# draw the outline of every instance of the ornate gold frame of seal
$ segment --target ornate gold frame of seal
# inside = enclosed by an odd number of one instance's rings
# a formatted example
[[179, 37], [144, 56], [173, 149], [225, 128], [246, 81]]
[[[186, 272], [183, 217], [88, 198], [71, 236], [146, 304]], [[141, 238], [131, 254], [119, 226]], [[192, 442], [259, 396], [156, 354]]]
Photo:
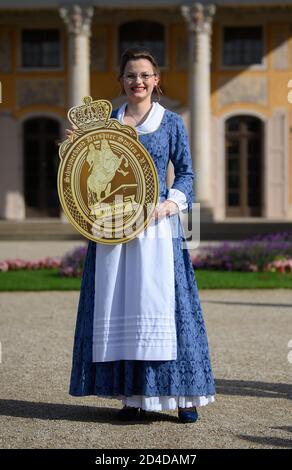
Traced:
[[61, 144], [59, 150], [60, 162], [58, 174], [58, 189], [59, 197], [63, 210], [70, 222], [82, 235], [91, 240], [105, 244], [125, 243], [133, 239], [147, 227], [150, 222], [159, 197], [159, 182], [156, 167], [151, 157], [143, 145], [139, 142], [136, 130], [130, 126], [121, 124], [117, 119], [110, 118], [112, 110], [112, 104], [106, 100], [99, 100], [93, 101], [90, 96], [83, 98], [84, 105], [71, 108], [68, 112], [68, 118], [73, 126], [73, 135]]

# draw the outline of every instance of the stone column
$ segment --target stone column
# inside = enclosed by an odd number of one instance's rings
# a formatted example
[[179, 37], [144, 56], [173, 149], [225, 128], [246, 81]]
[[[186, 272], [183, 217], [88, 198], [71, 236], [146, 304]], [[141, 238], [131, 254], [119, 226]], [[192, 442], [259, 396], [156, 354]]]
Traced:
[[186, 21], [188, 30], [189, 42], [189, 98], [190, 120], [190, 143], [192, 154], [195, 177], [195, 194], [196, 202], [200, 202], [202, 211], [201, 220], [212, 218], [211, 169], [211, 122], [210, 87], [211, 37], [213, 17], [217, 8], [213, 5], [208, 5], [204, 6], [198, 2], [192, 5], [182, 5], [181, 10], [182, 14]]
[[25, 217], [25, 204], [24, 199], [23, 176], [22, 141], [17, 119], [15, 119], [10, 111], [2, 111], [0, 114], [0, 137], [1, 147], [0, 170], [0, 218], [8, 220], [23, 220]]
[[69, 79], [68, 108], [82, 104], [82, 98], [87, 95], [90, 95], [90, 45], [91, 21], [93, 14], [93, 7], [74, 5], [73, 6], [60, 8], [60, 14], [68, 28], [69, 38], [69, 58], [68, 62], [69, 72]]

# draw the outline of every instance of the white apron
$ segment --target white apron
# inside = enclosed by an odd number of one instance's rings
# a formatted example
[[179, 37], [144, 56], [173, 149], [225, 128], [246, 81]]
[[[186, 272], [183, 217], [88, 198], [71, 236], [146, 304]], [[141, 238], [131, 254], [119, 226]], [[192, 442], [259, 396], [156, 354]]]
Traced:
[[[175, 295], [173, 250], [171, 226], [169, 217], [165, 217], [157, 221], [153, 220], [143, 232], [130, 242], [123, 244], [112, 245], [96, 244], [95, 292], [93, 331], [93, 362], [101, 362], [121, 360], [177, 360], [177, 347], [175, 317]], [[153, 103], [153, 107], [144, 123], [135, 129], [140, 133], [152, 132], [160, 125], [165, 109], [157, 103]], [[179, 191], [175, 190], [170, 194], [172, 200], [179, 199], [178, 205], [182, 207], [186, 200], [185, 195]], [[126, 104], [120, 108], [117, 118], [122, 123]]]
[[[176, 358], [176, 345], [174, 301], [174, 271], [172, 242], [170, 232], [170, 217], [160, 219], [156, 226], [161, 234], [166, 236], [163, 244], [160, 237], [151, 245], [150, 234], [153, 230], [153, 223], [140, 236], [126, 244], [118, 245], [110, 247], [105, 245], [97, 244], [96, 264], [93, 351], [93, 361], [101, 361], [127, 359], [171, 360]], [[110, 397], [116, 399], [120, 399], [126, 406], [140, 407], [146, 410], [157, 411], [175, 409], [179, 406], [185, 408], [192, 406], [203, 406], [214, 401], [214, 396], [164, 396], [152, 397], [135, 395], [128, 397], [122, 395]], [[147, 119], [142, 125], [136, 128], [139, 133], [154, 132], [160, 125], [164, 110], [158, 103], [154, 103]], [[187, 208], [186, 197], [182, 191], [171, 188], [167, 198], [177, 203], [180, 211]], [[125, 104], [119, 110], [117, 118], [123, 123]], [[159, 340], [159, 332], [163, 333]]]
[[177, 353], [175, 318], [175, 304], [173, 252], [170, 224], [168, 218], [163, 218], [157, 223], [151, 223], [144, 232], [126, 244], [108, 245], [96, 244], [95, 299], [93, 337], [93, 362], [100, 362], [120, 360], [169, 360], [176, 359]]

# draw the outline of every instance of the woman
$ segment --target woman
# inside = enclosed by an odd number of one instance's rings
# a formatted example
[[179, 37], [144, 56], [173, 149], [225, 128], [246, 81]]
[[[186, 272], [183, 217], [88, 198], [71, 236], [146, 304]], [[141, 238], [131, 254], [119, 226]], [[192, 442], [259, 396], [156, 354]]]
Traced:
[[[197, 407], [213, 402], [215, 391], [209, 356], [208, 343], [193, 268], [188, 250], [182, 248], [183, 231], [179, 218], [179, 210], [191, 210], [193, 177], [192, 164], [187, 136], [183, 122], [179, 115], [164, 108], [157, 102], [152, 102], [152, 94], [159, 91], [159, 71], [156, 61], [149, 52], [143, 49], [134, 48], [127, 51], [122, 55], [119, 80], [123, 91], [127, 97], [127, 102], [112, 113], [112, 117], [136, 128], [140, 141], [152, 156], [158, 172], [160, 188], [160, 198], [152, 220], [147, 229], [131, 241], [124, 244], [108, 245], [89, 242], [80, 295], [73, 354], [70, 394], [74, 396], [95, 395], [122, 400], [124, 406], [118, 413], [119, 420], [133, 420], [143, 416], [147, 410], [157, 411], [178, 409], [179, 422], [195, 422], [198, 418]], [[174, 163], [175, 177], [171, 190], [166, 188], [166, 173], [169, 160]]]

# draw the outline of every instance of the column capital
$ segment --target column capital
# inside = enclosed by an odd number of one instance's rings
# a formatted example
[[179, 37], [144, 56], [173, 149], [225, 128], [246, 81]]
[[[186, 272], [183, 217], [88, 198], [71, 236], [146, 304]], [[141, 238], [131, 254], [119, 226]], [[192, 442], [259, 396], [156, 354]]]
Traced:
[[192, 5], [181, 5], [181, 12], [186, 22], [188, 27], [188, 31], [192, 33], [204, 33], [211, 34], [213, 17], [216, 11], [216, 7], [214, 4], [204, 5], [200, 3], [195, 3]]
[[63, 7], [59, 9], [60, 16], [64, 21], [67, 26], [69, 33], [76, 35], [85, 35], [90, 36], [91, 26], [91, 20], [93, 16], [94, 11], [93, 7], [85, 6], [74, 5], [70, 7]]

